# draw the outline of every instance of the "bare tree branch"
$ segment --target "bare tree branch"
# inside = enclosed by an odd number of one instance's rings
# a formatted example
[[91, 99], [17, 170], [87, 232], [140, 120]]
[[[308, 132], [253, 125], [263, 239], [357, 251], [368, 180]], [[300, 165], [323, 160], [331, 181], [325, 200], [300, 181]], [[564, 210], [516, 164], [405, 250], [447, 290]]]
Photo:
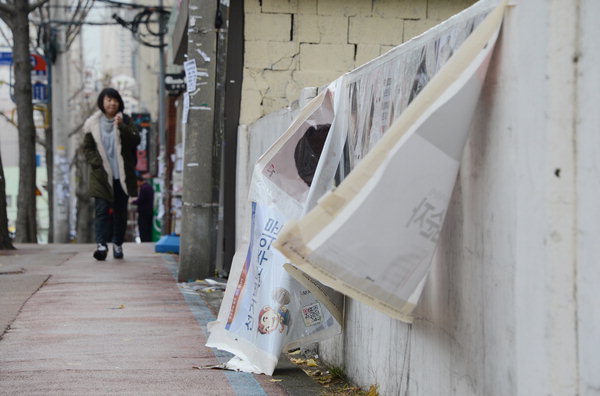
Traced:
[[78, 95], [79, 95], [84, 91], [85, 87], [86, 86], [81, 86], [66, 100], [69, 102], [70, 102], [76, 99]]
[[[80, 11], [82, 5], [81, 1], [78, 1], [76, 5], [76, 6], [75, 10], [71, 12], [71, 17], [67, 26], [66, 33], [67, 41], [68, 43], [72, 32], [78, 27], [73, 23], [78, 19], [78, 15]], [[69, 45], [67, 45], [68, 49]]]
[[29, 12], [31, 12], [38, 8], [42, 6], [50, 0], [38, 0], [37, 2], [29, 6]]
[[68, 137], [70, 138], [79, 132], [80, 132], [84, 125], [86, 120], [98, 109], [95, 107], [95, 103], [87, 103], [87, 107], [83, 109], [81, 113], [82, 115], [81, 119], [77, 126], [74, 127], [72, 131], [68, 133]]
[[13, 119], [8, 117], [4, 112], [0, 112], [0, 117], [2, 118], [9, 123], [15, 127], [18, 127], [18, 125]]
[[14, 12], [14, 7], [12, 7], [4, 3], [0, 3], [0, 15], [2, 15], [2, 19], [4, 19], [4, 14], [5, 14], [10, 18]]
[[47, 150], [48, 148], [45, 140], [43, 139], [36, 133], [35, 139], [37, 144], [38, 144], [44, 148], [44, 150]]
[[[0, 118], [4, 119], [7, 122], [12, 125], [16, 128], [18, 128], [18, 124], [11, 118], [6, 115], [5, 113], [1, 112], [0, 113]], [[36, 143], [45, 148], [46, 150], [47, 146], [45, 140], [43, 139], [36, 133]]]
[[70, 22], [67, 26], [66, 37], [66, 45], [67, 51], [73, 43], [80, 32], [82, 27], [82, 23], [86, 18], [93, 5], [93, 0], [78, 0], [76, 8], [71, 17]]
[[2, 3], [0, 3], [0, 19], [2, 19], [7, 26], [12, 30], [13, 30], [14, 26], [13, 24], [14, 8], [6, 5]]
[[85, 125], [85, 119], [78, 124], [78, 125], [74, 127], [72, 131], [68, 133], [68, 136], [69, 138], [75, 135], [75, 134], [80, 132], [83, 127], [84, 123]]
[[4, 31], [0, 25], [0, 34], [5, 41], [7, 46], [12, 46], [12, 40], [8, 38], [7, 34]]

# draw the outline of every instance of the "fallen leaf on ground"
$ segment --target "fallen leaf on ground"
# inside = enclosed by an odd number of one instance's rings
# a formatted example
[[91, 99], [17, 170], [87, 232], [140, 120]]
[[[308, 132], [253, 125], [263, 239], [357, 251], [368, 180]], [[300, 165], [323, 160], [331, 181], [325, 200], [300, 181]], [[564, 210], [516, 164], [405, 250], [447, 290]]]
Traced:
[[379, 394], [377, 388], [378, 388], [377, 385], [371, 385], [368, 391], [366, 396], [379, 396]]
[[306, 362], [306, 364], [310, 367], [318, 367], [318, 366], [317, 362], [313, 359], [308, 359]]

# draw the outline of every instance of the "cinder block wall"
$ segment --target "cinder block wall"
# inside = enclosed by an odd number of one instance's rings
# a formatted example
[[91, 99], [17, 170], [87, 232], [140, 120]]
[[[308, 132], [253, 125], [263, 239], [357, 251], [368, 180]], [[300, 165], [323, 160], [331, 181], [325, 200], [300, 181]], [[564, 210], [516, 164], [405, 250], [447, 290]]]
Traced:
[[325, 85], [340, 76], [419, 34], [475, 2], [474, 0], [245, 0], [245, 55], [240, 124], [249, 124], [266, 114], [287, 106], [297, 99], [303, 87]]

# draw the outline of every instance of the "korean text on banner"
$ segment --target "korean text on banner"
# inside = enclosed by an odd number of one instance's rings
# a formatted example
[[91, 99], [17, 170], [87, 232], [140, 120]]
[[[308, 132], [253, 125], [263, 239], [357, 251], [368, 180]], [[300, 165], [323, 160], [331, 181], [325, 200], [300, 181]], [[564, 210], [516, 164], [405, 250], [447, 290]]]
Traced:
[[288, 129], [267, 151], [257, 162], [252, 178], [249, 197], [251, 211], [248, 215], [246, 238], [234, 257], [227, 287], [217, 320], [209, 324], [210, 334], [207, 345], [231, 352], [236, 356], [222, 367], [272, 375], [283, 348], [290, 348], [329, 337], [340, 332], [341, 309], [333, 305], [323, 304], [312, 292], [290, 276], [283, 267], [288, 261], [272, 246], [285, 222], [301, 217], [322, 156], [332, 147], [326, 143], [331, 137], [329, 130], [334, 117], [333, 108], [334, 87], [330, 87], [315, 98], [303, 109]]

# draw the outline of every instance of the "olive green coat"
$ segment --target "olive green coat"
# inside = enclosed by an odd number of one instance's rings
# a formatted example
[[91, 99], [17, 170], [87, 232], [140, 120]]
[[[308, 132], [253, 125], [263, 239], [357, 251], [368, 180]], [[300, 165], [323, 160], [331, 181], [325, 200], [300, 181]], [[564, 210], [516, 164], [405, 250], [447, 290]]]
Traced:
[[[101, 140], [100, 118], [103, 112], [98, 111], [85, 122], [83, 130], [84, 134], [83, 148], [86, 159], [89, 165], [89, 192], [91, 197], [98, 197], [113, 202], [113, 181], [112, 172], [107, 155]], [[137, 186], [135, 170], [137, 159], [136, 148], [140, 141], [140, 136], [136, 127], [132, 123], [129, 117], [124, 116], [122, 124], [117, 128], [115, 125], [115, 152], [120, 154], [117, 159], [119, 168], [121, 188], [130, 196], [137, 196]]]

